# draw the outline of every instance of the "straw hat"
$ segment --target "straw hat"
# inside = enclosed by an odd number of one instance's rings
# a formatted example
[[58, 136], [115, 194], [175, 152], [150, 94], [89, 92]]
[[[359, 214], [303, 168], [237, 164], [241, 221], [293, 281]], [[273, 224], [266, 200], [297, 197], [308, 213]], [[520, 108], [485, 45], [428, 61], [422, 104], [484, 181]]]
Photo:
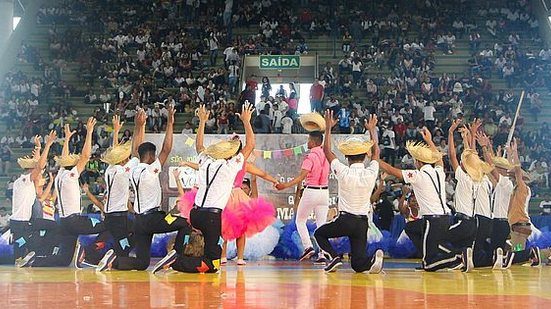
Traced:
[[476, 151], [469, 149], [465, 149], [461, 156], [461, 162], [463, 167], [467, 173], [475, 182], [479, 182], [483, 180], [484, 175], [490, 173], [493, 169], [493, 167], [480, 159]]
[[319, 114], [314, 112], [312, 113], [302, 115], [299, 119], [301, 124], [305, 130], [310, 132], [315, 131], [324, 131], [325, 129], [325, 121], [323, 117]]
[[238, 140], [224, 140], [211, 145], [205, 149], [204, 154], [209, 156], [215, 159], [226, 159], [234, 156], [237, 152], [240, 146], [241, 142]]
[[77, 164], [80, 158], [80, 155], [78, 154], [69, 154], [65, 156], [55, 156], [54, 159], [59, 166], [64, 167], [69, 166], [73, 166]]
[[340, 143], [337, 146], [340, 152], [344, 154], [345, 156], [365, 154], [368, 153], [373, 145], [373, 141], [364, 141], [359, 138], [351, 137]]
[[102, 161], [111, 165], [115, 165], [129, 158], [132, 152], [132, 141], [127, 142], [114, 147], [110, 147], [106, 150], [101, 159]]
[[433, 151], [429, 146], [422, 142], [414, 142], [408, 141], [406, 144], [406, 148], [413, 158], [418, 161], [425, 163], [432, 164], [437, 162], [441, 160], [443, 155], [440, 151]]
[[507, 170], [512, 170], [514, 167], [507, 159], [502, 157], [494, 156], [492, 159], [493, 162], [496, 167], [501, 168]]
[[17, 162], [21, 168], [26, 169], [34, 169], [37, 165], [38, 164], [38, 160], [37, 159], [26, 156], [27, 157], [18, 158]]

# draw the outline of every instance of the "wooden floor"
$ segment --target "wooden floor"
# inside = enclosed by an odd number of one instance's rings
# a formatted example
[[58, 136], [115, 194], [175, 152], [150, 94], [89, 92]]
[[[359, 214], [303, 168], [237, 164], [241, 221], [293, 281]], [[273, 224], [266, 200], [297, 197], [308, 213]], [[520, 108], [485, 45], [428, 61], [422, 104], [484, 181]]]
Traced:
[[307, 263], [262, 261], [250, 263], [244, 267], [238, 267], [230, 264], [217, 274], [185, 274], [172, 271], [158, 273], [113, 271], [97, 274], [92, 269], [78, 270], [70, 268], [36, 268], [18, 269], [8, 266], [0, 267], [0, 308], [46, 308], [50, 309], [69, 308], [174, 308], [305, 308], [460, 308], [471, 307], [530, 308], [551, 308], [551, 267], [545, 266], [537, 268], [514, 266], [507, 271], [477, 270], [468, 274], [455, 271], [428, 273], [414, 271], [414, 263], [386, 261], [384, 273], [379, 275], [357, 274], [344, 265], [337, 273], [326, 274], [318, 267]]

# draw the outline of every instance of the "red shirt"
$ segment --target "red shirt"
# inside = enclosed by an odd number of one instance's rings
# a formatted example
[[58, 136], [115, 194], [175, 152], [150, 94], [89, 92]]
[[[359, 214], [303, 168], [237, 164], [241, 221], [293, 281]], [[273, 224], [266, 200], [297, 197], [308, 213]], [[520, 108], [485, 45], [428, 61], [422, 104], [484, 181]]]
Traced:
[[318, 83], [311, 86], [310, 93], [311, 98], [314, 100], [320, 101], [321, 100], [323, 96], [324, 88], [321, 84]]
[[403, 122], [399, 124], [396, 124], [394, 127], [394, 129], [395, 133], [400, 136], [404, 136], [406, 132], [407, 128], [407, 127]]

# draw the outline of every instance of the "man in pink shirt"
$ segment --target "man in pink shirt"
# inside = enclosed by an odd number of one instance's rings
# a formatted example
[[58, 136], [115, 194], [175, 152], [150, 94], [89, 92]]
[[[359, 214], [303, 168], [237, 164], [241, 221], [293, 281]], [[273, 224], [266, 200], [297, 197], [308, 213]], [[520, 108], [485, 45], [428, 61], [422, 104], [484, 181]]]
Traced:
[[[330, 166], [327, 160], [322, 147], [323, 141], [323, 134], [319, 131], [314, 131], [309, 134], [308, 145], [310, 152], [304, 160], [302, 165], [300, 174], [290, 181], [286, 183], [280, 183], [276, 185], [278, 190], [283, 190], [301, 184], [304, 179], [306, 183], [305, 189], [299, 203], [296, 216], [296, 226], [304, 248], [304, 251], [300, 258], [301, 261], [308, 259], [313, 256], [315, 252], [306, 224], [308, 218], [313, 209], [315, 213], [317, 228], [326, 223], [329, 203], [328, 179]], [[320, 251], [319, 257], [315, 263], [326, 263]]]

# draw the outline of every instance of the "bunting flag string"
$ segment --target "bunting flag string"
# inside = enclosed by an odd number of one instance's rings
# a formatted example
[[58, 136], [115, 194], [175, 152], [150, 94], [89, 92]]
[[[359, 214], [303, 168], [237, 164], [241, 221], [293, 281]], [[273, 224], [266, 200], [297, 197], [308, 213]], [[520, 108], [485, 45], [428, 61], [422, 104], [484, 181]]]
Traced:
[[[302, 144], [297, 146], [289, 148], [281, 149], [268, 150], [260, 149], [255, 149], [254, 154], [257, 158], [270, 159], [275, 159], [288, 158], [292, 156], [299, 156], [308, 151], [308, 144]], [[185, 144], [189, 147], [194, 147], [195, 139], [185, 134], [183, 134], [185, 138]]]

